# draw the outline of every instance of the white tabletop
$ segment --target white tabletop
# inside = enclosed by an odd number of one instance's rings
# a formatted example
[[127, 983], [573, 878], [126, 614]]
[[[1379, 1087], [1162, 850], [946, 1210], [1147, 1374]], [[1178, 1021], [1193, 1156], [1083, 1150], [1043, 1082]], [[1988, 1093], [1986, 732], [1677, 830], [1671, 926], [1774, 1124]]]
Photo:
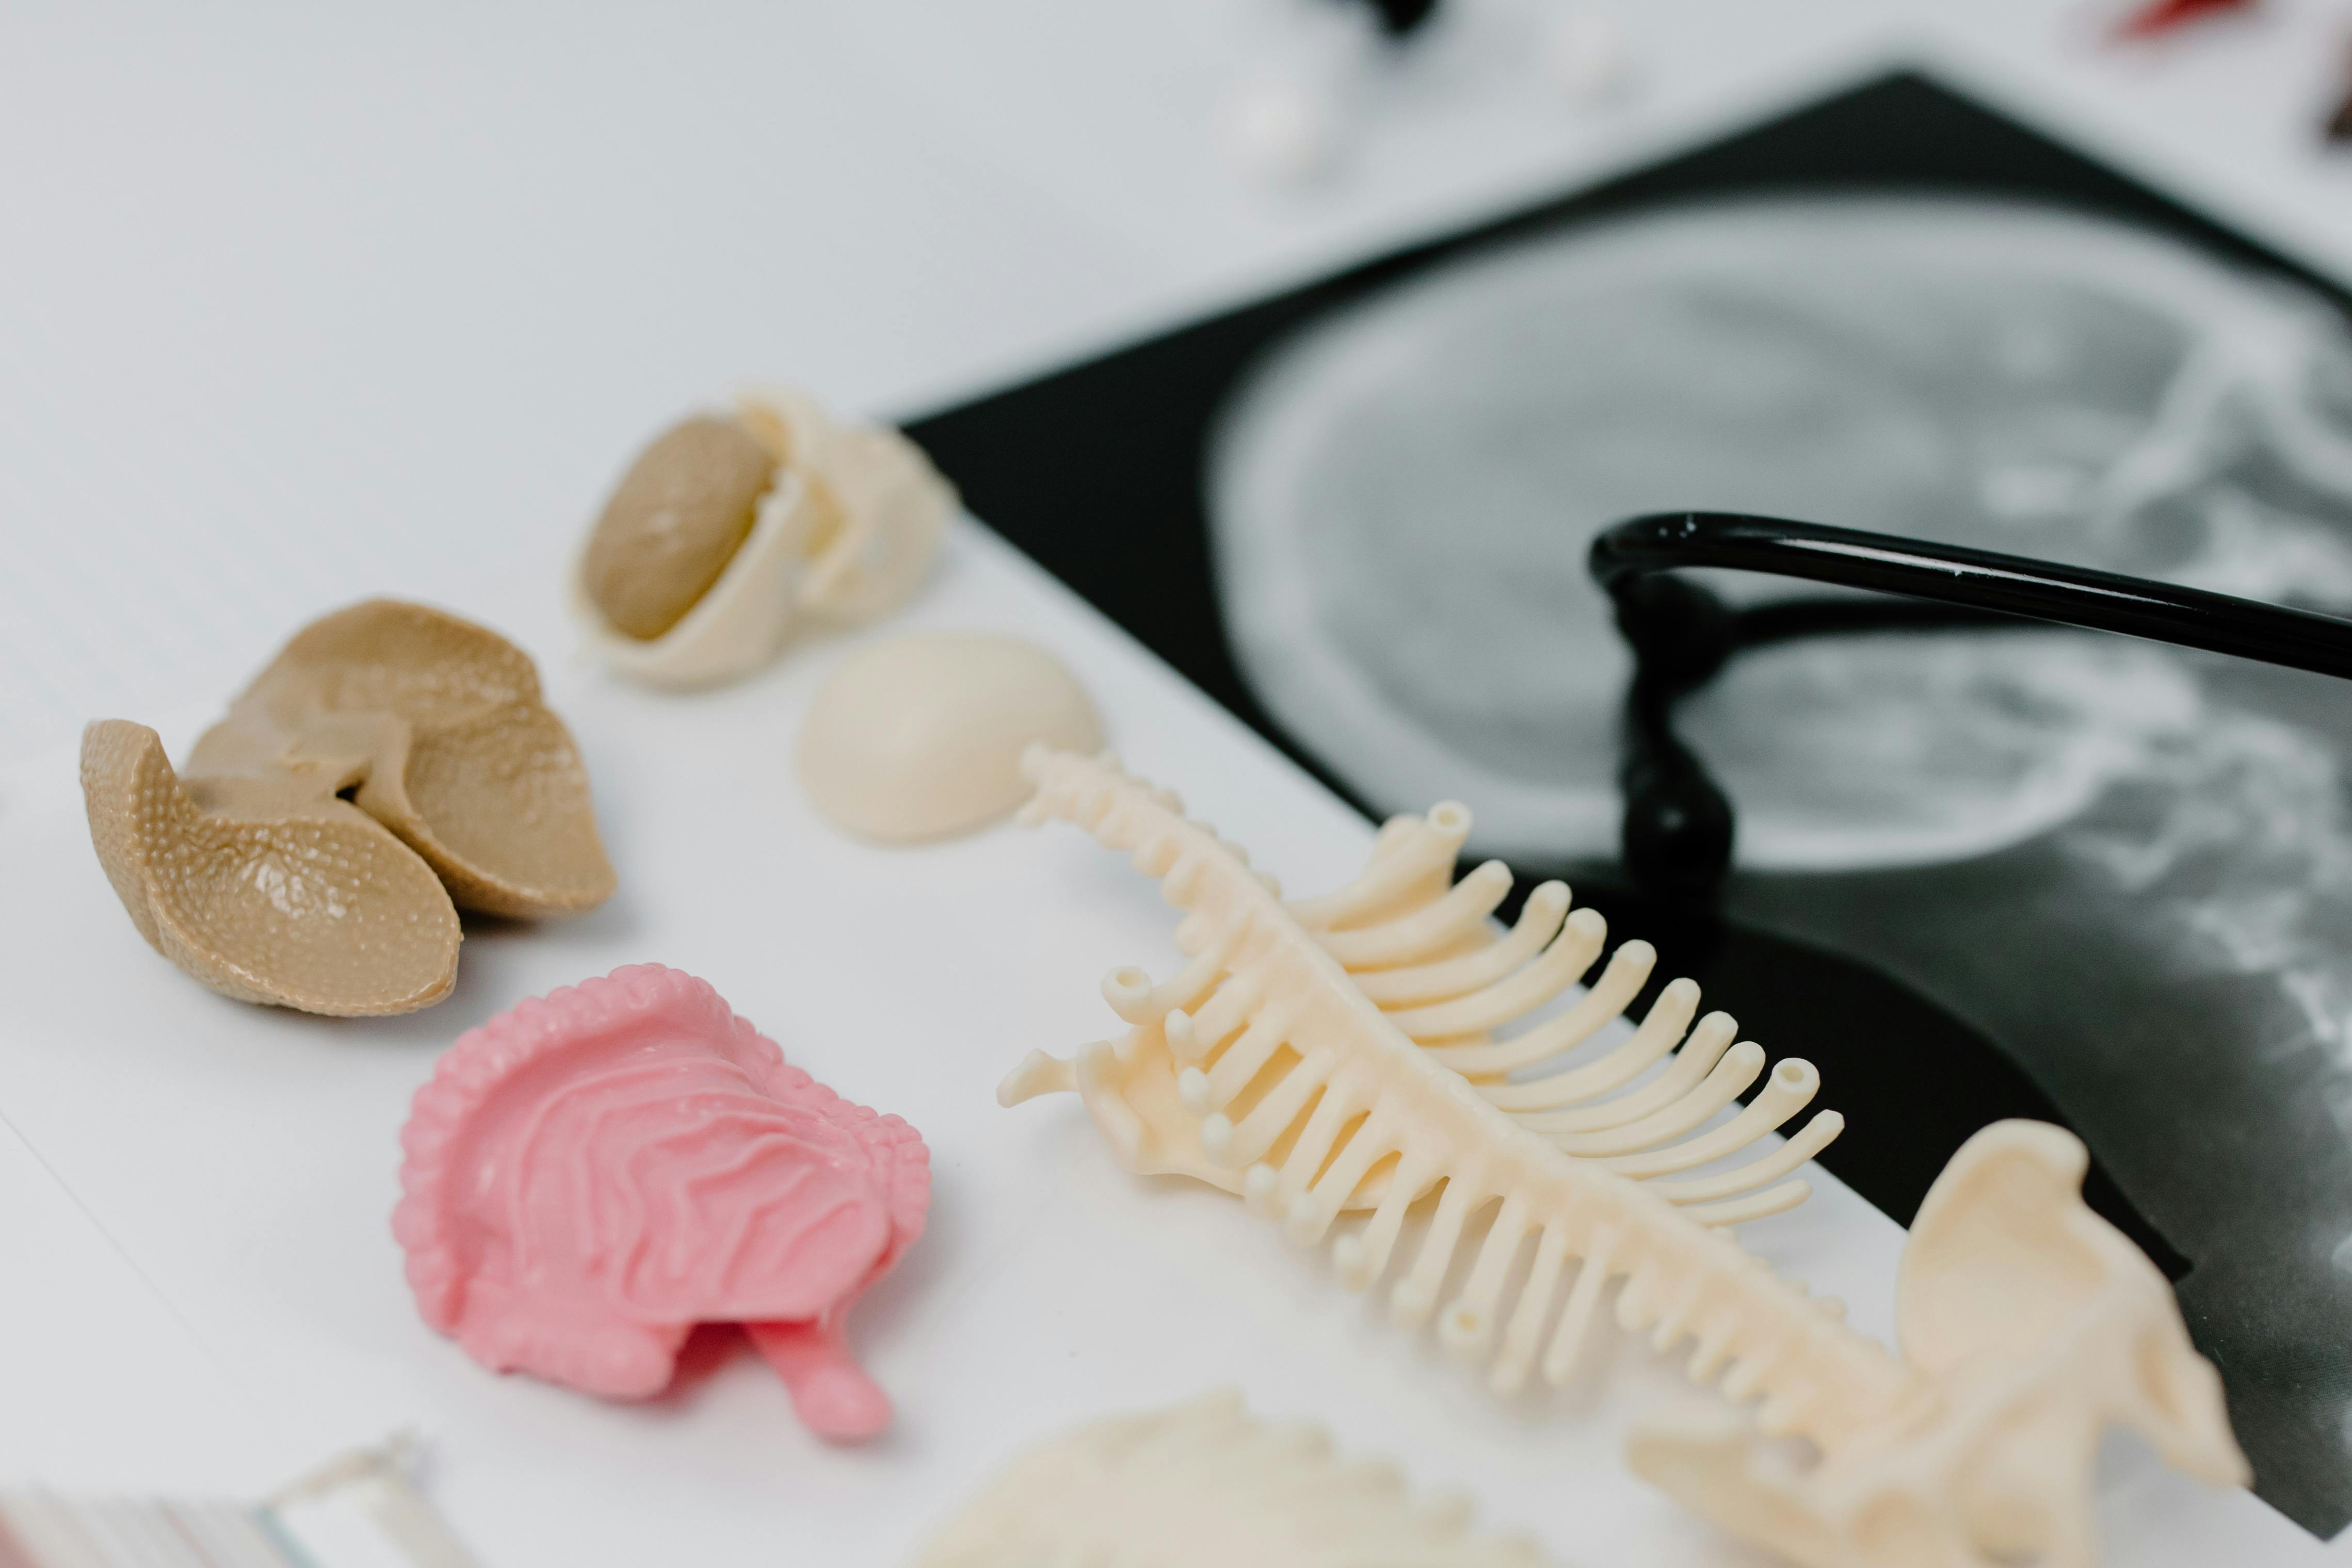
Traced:
[[795, 378], [851, 409], [911, 412], [1509, 200], [1559, 188], [1768, 112], [1894, 57], [1921, 57], [2325, 267], [2352, 263], [2352, 158], [2328, 156], [2314, 136], [2352, 48], [2352, 11], [2329, 0], [2281, 0], [2149, 49], [2104, 47], [2080, 3], [1665, 0], [1624, 8], [1637, 83], [1622, 105], [1580, 113], [1553, 94], [1523, 47], [1552, 0], [1457, 0], [1458, 37], [1434, 39], [1367, 91], [1353, 148], [1324, 185], [1274, 193], [1237, 178], [1213, 125], [1294, 0], [864, 0], [586, 15], [579, 8], [403, 7], [336, 15], [266, 5], [157, 15], [151, 8], [15, 5], [0, 29], [0, 522], [11, 547], [0, 584], [0, 762], [69, 741], [88, 718], [227, 690], [308, 612], [372, 591], [433, 596], [557, 555], [635, 443], [673, 413], [753, 377]]
[[[661, 770], [640, 748], [675, 717], [572, 665], [552, 591], [556, 567], [632, 446], [677, 412], [761, 377], [800, 381], [849, 409], [914, 412], [1439, 225], [1631, 164], [1902, 58], [1920, 59], [2329, 272], [2352, 277], [2352, 159], [2329, 160], [2314, 137], [2352, 47], [2352, 8], [2304, 0], [2141, 52], [2104, 48], [2080, 6], [1687, 0], [1626, 8], [1638, 89], [1604, 111], [1566, 107], [1521, 57], [1539, 0], [1459, 0], [1457, 26], [1369, 91], [1346, 158], [1322, 186], [1273, 193], [1239, 179], [1213, 133], [1218, 109], [1281, 25], [1277, 1], [863, 0], [853, 5], [709, 6], [685, 16], [246, 6], [237, 16], [20, 5], [0, 27], [0, 874], [36, 995], [0, 1033], [0, 1470], [87, 1486], [257, 1487], [409, 1406], [400, 1370], [337, 1353], [289, 1361], [328, 1390], [260, 1386], [239, 1310], [152, 1196], [184, 1172], [95, 1159], [84, 1126], [108, 1072], [169, 1073], [179, 1041], [133, 1040], [99, 1074], [57, 1063], [202, 996], [140, 948], [75, 836], [69, 743], [88, 717], [154, 722], [177, 747], [295, 624], [370, 592], [430, 598], [510, 630], [539, 655], [611, 801]], [[1286, 839], [1297, 884], [1338, 878], [1361, 824], [1049, 584], [967, 531], [918, 617], [1028, 628], [1080, 661], [1131, 758], [1220, 803], [1220, 825]], [[845, 1093], [917, 1114], [947, 1090], [866, 1071], [846, 1042], [793, 1035], [793, 988], [719, 930], [698, 953], [633, 950], [642, 902], [579, 937], [468, 952], [468, 987], [416, 1036], [443, 1039], [523, 994], [631, 956], [738, 967], [729, 995]], [[976, 1027], [952, 1091], [976, 1093], [1032, 1044], [1063, 1050], [1101, 1029], [1091, 980], [1118, 953], [1097, 942], [1015, 987], [1028, 1010]], [[2107, 1510], [2124, 1544], [2192, 1542], [2165, 1480], [2133, 1471]], [[820, 648], [712, 710], [782, 726], [838, 649]], [[1005, 1440], [1056, 1424], [1013, 1415], [933, 1427], [969, 1437], [940, 1474], [977, 1475]], [[1327, 1416], [1366, 1447], [1414, 1448], [1381, 1426], [1379, 1385], [1358, 1411], [1313, 1408], [1305, 1373], [1276, 1413]], [[461, 1520], [512, 1548], [525, 1526], [452, 1474]], [[940, 1350], [947, 1304], [899, 1308], [911, 1368]], [[1884, 1261], [1896, 1238], [1861, 1210], [1833, 1267]], [[430, 1056], [378, 1063], [362, 1117], [380, 1115]], [[1572, 1560], [1639, 1562], [1504, 1506]], [[171, 1150], [169, 1109], [143, 1076], [121, 1101]], [[1034, 1106], [1024, 1132], [1075, 1159], [1077, 1128]], [[980, 840], [950, 880], [1030, 861]], [[194, 1036], [255, 1017], [224, 1004], [184, 1014]], [[1412, 1456], [1442, 1480], [1480, 1479], [1442, 1451]], [[2251, 1504], [2231, 1527], [2271, 1540], [2274, 1518]], [[71, 985], [136, 979], [85, 1009]], [[1067, 885], [1085, 859], [1075, 847], [1045, 862]], [[88, 929], [115, 940], [94, 955], [57, 935]], [[811, 1019], [848, 1017], [850, 997], [807, 1004]], [[1276, 1294], [1326, 1280], [1296, 1264]], [[1153, 931], [1139, 899], [1118, 934]], [[543, 1506], [561, 1476], [525, 1481]], [[940, 1238], [967, 1218], [945, 1198]]]

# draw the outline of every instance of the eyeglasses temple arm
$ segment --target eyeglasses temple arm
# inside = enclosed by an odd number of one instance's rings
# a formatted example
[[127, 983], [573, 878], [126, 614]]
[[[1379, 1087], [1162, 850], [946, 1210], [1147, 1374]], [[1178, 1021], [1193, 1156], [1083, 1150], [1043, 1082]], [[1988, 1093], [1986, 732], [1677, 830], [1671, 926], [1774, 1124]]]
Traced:
[[2352, 620], [2096, 570], [1956, 546], [1745, 514], [1677, 512], [1644, 516], [1613, 525], [1594, 538], [1588, 559], [1591, 576], [1625, 612], [1633, 585], [1658, 573], [1701, 566], [1754, 571], [1927, 600], [1973, 611], [2135, 636], [2352, 679]]

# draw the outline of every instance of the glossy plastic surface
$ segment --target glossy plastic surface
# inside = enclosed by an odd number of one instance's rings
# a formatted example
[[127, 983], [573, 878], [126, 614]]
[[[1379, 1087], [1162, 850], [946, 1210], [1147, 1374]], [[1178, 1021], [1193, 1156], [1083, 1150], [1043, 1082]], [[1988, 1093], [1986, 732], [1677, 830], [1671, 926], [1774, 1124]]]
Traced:
[[[2111, 572], [1930, 541], [1741, 514], [1674, 513], [1631, 518], [1595, 536], [1587, 557], [1590, 574], [1612, 597], [1618, 626], [1635, 655], [1621, 779], [1625, 800], [1620, 847], [1634, 880], [1662, 894], [1706, 896], [1730, 869], [1736, 833], [1732, 803], [1672, 728], [1672, 705], [1710, 678], [1740, 649], [1806, 635], [1848, 631], [2050, 623], [2116, 632], [2341, 677], [2352, 677], [2352, 621]], [[1755, 571], [1902, 596], [1898, 601], [1778, 601], [1733, 612], [1706, 588], [1664, 574], [1697, 567]]]
[[488, 1367], [529, 1373], [612, 1399], [648, 1398], [668, 1386], [686, 1335], [698, 1322], [739, 1322], [786, 1383], [803, 1423], [823, 1437], [848, 1441], [873, 1436], [888, 1424], [889, 1402], [849, 1355], [845, 1313], [921, 1233], [929, 1199], [928, 1150], [905, 1122], [847, 1103], [796, 1068], [700, 979], [656, 965], [639, 965], [530, 1000], [460, 1037], [417, 1094], [403, 1139], [403, 1197], [393, 1220], [421, 1312]]

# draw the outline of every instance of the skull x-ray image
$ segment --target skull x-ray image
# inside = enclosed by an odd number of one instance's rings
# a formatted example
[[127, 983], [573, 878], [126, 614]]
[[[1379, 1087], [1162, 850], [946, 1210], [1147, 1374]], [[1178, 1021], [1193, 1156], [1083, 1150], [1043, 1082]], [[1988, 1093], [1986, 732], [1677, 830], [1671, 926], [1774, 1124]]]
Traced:
[[[2352, 614], [2352, 337], [2335, 304], [2147, 229], [2023, 201], [1864, 195], [1694, 202], [1583, 224], [1452, 257], [1317, 318], [1260, 354], [1214, 418], [1203, 480], [1215, 592], [1234, 660], [1257, 703], [1324, 768], [1377, 811], [1474, 802], [1479, 850], [1539, 864], [1615, 855], [1619, 721], [1630, 665], [1584, 559], [1601, 527], [1643, 511], [1720, 507], [1959, 543]], [[1750, 652], [1682, 707], [1679, 729], [1736, 803], [1738, 831], [1726, 915], [1868, 961], [1996, 1040], [2055, 1102], [2189, 1266], [2178, 1288], [2199, 1343], [2220, 1364], [2264, 1497], [2323, 1535], [2352, 1517], [2352, 685], [2088, 632], [1976, 630], [1822, 637]], [[1736, 600], [1800, 591], [1768, 580], [1720, 578]]]

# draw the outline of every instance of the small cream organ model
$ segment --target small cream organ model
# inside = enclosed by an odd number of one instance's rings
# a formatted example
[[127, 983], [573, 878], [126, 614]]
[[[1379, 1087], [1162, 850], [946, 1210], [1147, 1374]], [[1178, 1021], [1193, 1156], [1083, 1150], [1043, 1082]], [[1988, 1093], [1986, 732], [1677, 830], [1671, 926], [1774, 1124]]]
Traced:
[[119, 719], [93, 723], [83, 736], [80, 775], [97, 856], [139, 932], [161, 953], [205, 986], [238, 999], [340, 1016], [401, 1013], [438, 1002], [453, 987], [461, 934], [458, 908], [525, 919], [593, 909], [614, 889], [579, 752], [561, 719], [545, 706], [531, 659], [495, 632], [424, 606], [376, 600], [324, 617], [300, 631], [196, 745], [177, 774], [152, 728]]
[[622, 674], [661, 686], [691, 686], [731, 679], [767, 663], [798, 624], [860, 624], [898, 604], [917, 587], [957, 506], [955, 492], [915, 445], [892, 428], [839, 423], [803, 393], [776, 391], [744, 394], [730, 412], [696, 414], [664, 433], [642, 452], [612, 494], [572, 571], [570, 597], [599, 657]]
[[1012, 813], [1030, 794], [1020, 759], [1030, 744], [1087, 752], [1101, 746], [1101, 728], [1092, 703], [1065, 666], [1044, 650], [1017, 638], [979, 632], [924, 632], [887, 638], [857, 651], [826, 679], [811, 705], [796, 747], [796, 771], [812, 803], [836, 826], [884, 843], [932, 840], [975, 830]]
[[[1741, 1150], [1803, 1108], [1818, 1082], [1809, 1064], [1783, 1060], [1746, 1110], [1708, 1127], [1764, 1070], [1763, 1055], [1720, 1013], [1691, 1025], [1697, 988], [1674, 981], [1628, 1040], [1591, 1061], [1528, 1078], [1611, 1022], [1639, 990], [1655, 957], [1646, 944], [1625, 942], [1582, 998], [1504, 1038], [1496, 1032], [1569, 989], [1601, 952], [1606, 932], [1555, 883], [1535, 890], [1508, 935], [1487, 920], [1512, 881], [1499, 862], [1452, 879], [1470, 815], [1452, 803], [1384, 826], [1363, 875], [1336, 894], [1291, 901], [1234, 846], [1185, 817], [1176, 798], [1099, 758], [1037, 751], [1025, 763], [1038, 789], [1024, 817], [1074, 821], [1160, 881], [1190, 963], [1167, 981], [1114, 969], [1103, 990], [1129, 1030], [1064, 1061], [1034, 1052], [1000, 1087], [1003, 1103], [1074, 1089], [1130, 1169], [1189, 1175], [1236, 1192], [1304, 1244], [1323, 1239], [1345, 1210], [1371, 1210], [1332, 1245], [1342, 1282], [1361, 1290], [1387, 1273], [1409, 1207], [1433, 1197], [1417, 1250], [1390, 1295], [1394, 1317], [1410, 1327], [1436, 1317], [1442, 1342], [1508, 1395], [1538, 1365], [1549, 1381], [1565, 1382], [1612, 1280], [1617, 1321], [1664, 1352], [1688, 1343], [1690, 1375], [1755, 1408], [1752, 1421], [1639, 1432], [1631, 1448], [1638, 1470], [1735, 1532], [1816, 1568], [1943, 1568], [2001, 1552], [2053, 1567], [2090, 1562], [2088, 1457], [2110, 1422], [2135, 1429], [2176, 1466], [2217, 1485], [2246, 1479], [2213, 1369], [2191, 1347], [2168, 1284], [2143, 1255], [2080, 1200], [2084, 1153], [2070, 1134], [2040, 1124], [1998, 1124], [1958, 1151], [1918, 1214], [1898, 1281], [1903, 1357], [1846, 1326], [1841, 1310], [1775, 1274], [1727, 1228], [1802, 1199], [1794, 1168], [1835, 1135], [1835, 1118], [1819, 1114], [1783, 1145], [1717, 1176], [1675, 1176]], [[1796, 1469], [1768, 1440], [1809, 1438], [1819, 1462]], [[1438, 1299], [1472, 1233], [1475, 1249], [1451, 1300]]]
[[1274, 1427], [1251, 1418], [1238, 1394], [1228, 1389], [1166, 1410], [1096, 1421], [1034, 1450], [1010, 1468], [927, 1546], [915, 1568], [1039, 1568], [1055, 1563], [1100, 1568], [1542, 1568], [1548, 1561], [1531, 1540], [1475, 1532], [1467, 1499], [1414, 1500], [1393, 1465], [1337, 1458], [1329, 1436], [1314, 1427]]

